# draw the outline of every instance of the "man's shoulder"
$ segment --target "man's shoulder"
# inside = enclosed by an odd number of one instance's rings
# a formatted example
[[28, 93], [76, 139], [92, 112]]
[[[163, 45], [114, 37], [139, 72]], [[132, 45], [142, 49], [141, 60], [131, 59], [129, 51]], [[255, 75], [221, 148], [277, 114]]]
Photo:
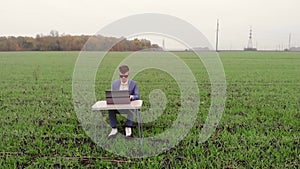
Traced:
[[120, 80], [114, 80], [112, 83], [112, 89], [114, 90], [118, 90], [115, 88], [118, 88], [119, 83], [120, 85]]
[[114, 84], [120, 83], [120, 79], [116, 79], [118, 80], [115, 80], [111, 83]]
[[129, 83], [136, 84], [137, 84], [137, 82], [133, 80], [129, 80]]

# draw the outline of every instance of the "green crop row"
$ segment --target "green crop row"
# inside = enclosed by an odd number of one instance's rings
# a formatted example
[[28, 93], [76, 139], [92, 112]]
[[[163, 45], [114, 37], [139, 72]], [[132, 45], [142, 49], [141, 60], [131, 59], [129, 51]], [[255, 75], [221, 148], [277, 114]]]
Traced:
[[[224, 67], [227, 89], [225, 110], [220, 121], [210, 138], [203, 143], [199, 142], [199, 137], [208, 114], [211, 102], [211, 82], [203, 64], [195, 54], [187, 52], [174, 53], [188, 65], [195, 77], [199, 92], [200, 101], [198, 114], [192, 127], [184, 138], [180, 142], [170, 149], [151, 157], [135, 158], [124, 157], [110, 152], [93, 141], [79, 121], [74, 108], [72, 93], [72, 78], [78, 52], [2, 52], [0, 56], [1, 77], [0, 84], [0, 168], [149, 168], [299, 168], [300, 164], [300, 94], [300, 53], [278, 52], [271, 53], [251, 52], [223, 52], [219, 54]], [[143, 124], [143, 129], [145, 138], [153, 137], [170, 128], [180, 112], [180, 108], [182, 104], [180, 88], [172, 76], [161, 70], [152, 68], [141, 71], [133, 79], [138, 82], [141, 97], [144, 101], [141, 111], [147, 114], [147, 118], [156, 120]], [[117, 52], [108, 54], [99, 65], [95, 81], [95, 89], [97, 101], [104, 99], [104, 91], [110, 87], [113, 74], [120, 62], [131, 53], [121, 52]], [[151, 92], [157, 89], [163, 92], [167, 100], [165, 108], [160, 116], [156, 114], [159, 109], [150, 110], [152, 104], [160, 104], [160, 102], [150, 103]], [[120, 132], [124, 132], [125, 117], [119, 116]], [[138, 137], [138, 130], [136, 126], [133, 130], [134, 137]], [[108, 117], [105, 113], [104, 120], [108, 123]], [[148, 151], [144, 146], [140, 151]], [[139, 144], [134, 151], [139, 151]]]

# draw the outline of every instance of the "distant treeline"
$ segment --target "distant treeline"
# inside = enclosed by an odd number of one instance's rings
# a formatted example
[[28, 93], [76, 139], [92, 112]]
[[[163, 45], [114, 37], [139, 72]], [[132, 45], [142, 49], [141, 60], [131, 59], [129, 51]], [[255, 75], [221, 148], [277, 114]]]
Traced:
[[[51, 31], [50, 35], [45, 36], [41, 35], [37, 35], [35, 38], [31, 37], [21, 37], [23, 36], [16, 37], [12, 36], [6, 37], [0, 37], [0, 51], [79, 51], [83, 49], [90, 51], [108, 51], [106, 50], [115, 51], [134, 51], [151, 49], [152, 50], [158, 50], [161, 48], [156, 44], [151, 44], [150, 40], [143, 39], [139, 39], [129, 40], [122, 38], [109, 37], [105, 37], [100, 35], [91, 36], [83, 35], [79, 36], [63, 35], [59, 36], [57, 32], [53, 32]], [[84, 44], [88, 41], [88, 45]]]
[[298, 51], [296, 52], [300, 51], [300, 47], [290, 47], [292, 48], [288, 49], [288, 51]]

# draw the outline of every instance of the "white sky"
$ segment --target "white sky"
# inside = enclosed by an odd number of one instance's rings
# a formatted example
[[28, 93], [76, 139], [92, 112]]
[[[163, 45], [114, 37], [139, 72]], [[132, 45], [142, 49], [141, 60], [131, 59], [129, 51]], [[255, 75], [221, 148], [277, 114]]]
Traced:
[[[288, 46], [288, 39], [290, 32], [292, 35], [292, 46], [300, 46], [300, 16], [299, 12], [300, 0], [179, 0], [101, 0], [9, 0], [0, 0], [0, 36], [34, 36], [37, 34], [48, 34], [52, 30], [56, 30], [60, 33], [75, 35], [82, 35], [80, 34], [92, 35], [108, 24], [126, 16], [144, 13], [158, 13], [171, 15], [182, 19], [192, 24], [204, 34], [213, 46], [215, 46], [216, 21], [218, 18], [220, 22], [219, 49], [242, 49], [246, 46], [248, 41], [249, 27], [253, 26], [253, 44], [260, 49], [279, 49]], [[165, 41], [166, 47], [172, 48], [167, 41]], [[162, 42], [157, 42], [160, 46]]]

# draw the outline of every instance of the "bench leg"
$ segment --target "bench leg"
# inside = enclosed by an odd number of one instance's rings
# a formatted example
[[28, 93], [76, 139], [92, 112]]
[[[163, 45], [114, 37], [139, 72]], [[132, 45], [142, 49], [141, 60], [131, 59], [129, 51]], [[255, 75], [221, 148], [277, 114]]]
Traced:
[[140, 143], [142, 146], [143, 138], [143, 130], [142, 126], [141, 115], [139, 111], [140, 110], [135, 110], [135, 112], [137, 119], [139, 133]]

